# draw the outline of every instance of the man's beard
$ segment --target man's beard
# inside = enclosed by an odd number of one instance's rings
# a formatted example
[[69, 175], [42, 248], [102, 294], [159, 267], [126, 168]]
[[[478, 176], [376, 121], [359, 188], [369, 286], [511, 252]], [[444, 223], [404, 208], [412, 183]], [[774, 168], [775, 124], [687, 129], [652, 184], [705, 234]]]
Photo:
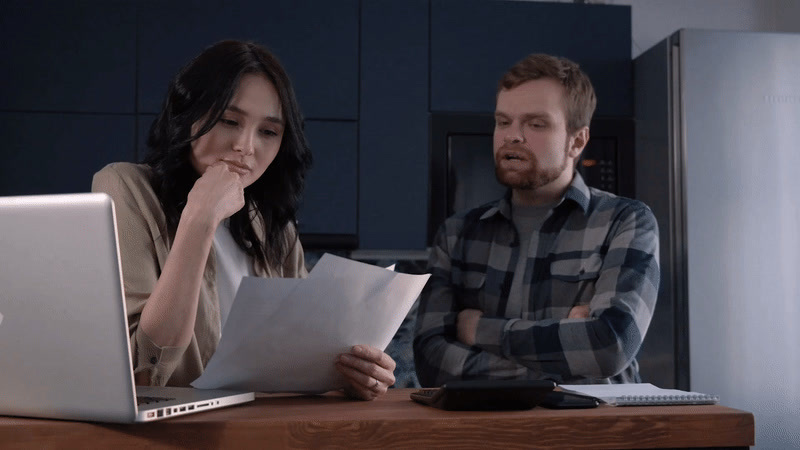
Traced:
[[495, 161], [495, 171], [496, 177], [499, 183], [511, 189], [528, 190], [535, 190], [552, 182], [558, 178], [568, 167], [568, 157], [567, 159], [568, 148], [565, 144], [564, 157], [560, 166], [550, 168], [542, 169], [536, 157], [532, 152], [530, 155], [530, 167], [523, 171], [511, 171], [506, 169], [502, 169], [498, 161]]

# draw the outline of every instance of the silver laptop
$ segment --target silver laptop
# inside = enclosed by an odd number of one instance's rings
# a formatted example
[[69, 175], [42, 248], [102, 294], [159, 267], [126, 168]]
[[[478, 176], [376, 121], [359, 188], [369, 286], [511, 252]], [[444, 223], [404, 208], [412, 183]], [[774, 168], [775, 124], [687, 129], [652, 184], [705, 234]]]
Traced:
[[255, 400], [254, 393], [165, 387], [136, 387], [134, 382], [113, 201], [105, 194], [68, 194], [60, 195], [0, 197], [0, 415], [7, 415], [123, 423], [157, 420]]

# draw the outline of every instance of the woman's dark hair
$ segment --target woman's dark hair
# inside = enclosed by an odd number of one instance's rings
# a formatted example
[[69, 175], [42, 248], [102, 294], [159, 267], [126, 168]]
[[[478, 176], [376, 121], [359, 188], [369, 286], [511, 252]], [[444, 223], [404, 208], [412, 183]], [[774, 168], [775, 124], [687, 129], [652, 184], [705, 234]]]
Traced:
[[[244, 74], [263, 74], [274, 86], [278, 94], [285, 123], [282, 141], [276, 157], [262, 176], [244, 190], [245, 206], [230, 218], [230, 229], [235, 242], [258, 263], [265, 267], [270, 263], [281, 264], [295, 243], [296, 236], [285, 236], [285, 227], [290, 221], [295, 222], [306, 173], [311, 163], [311, 154], [303, 132], [302, 116], [289, 78], [276, 57], [263, 47], [251, 42], [225, 40], [210, 46], [180, 70], [171, 82], [161, 111], [151, 127], [147, 142], [149, 150], [144, 162], [153, 168], [152, 184], [166, 216], [169, 234], [173, 237], [189, 193], [199, 176], [190, 161], [191, 143], [211, 130], [228, 106]], [[252, 225], [257, 220], [263, 221], [266, 240], [256, 232]], [[201, 121], [202, 125], [192, 135], [192, 126]]]

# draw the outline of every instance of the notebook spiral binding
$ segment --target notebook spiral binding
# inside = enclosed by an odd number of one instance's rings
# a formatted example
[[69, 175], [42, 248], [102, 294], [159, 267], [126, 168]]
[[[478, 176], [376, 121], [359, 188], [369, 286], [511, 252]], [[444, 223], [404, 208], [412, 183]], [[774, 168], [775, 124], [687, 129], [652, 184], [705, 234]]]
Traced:
[[621, 406], [663, 405], [700, 405], [717, 404], [719, 401], [719, 396], [715, 395], [632, 395], [630, 396], [620, 396], [616, 398], [616, 405]]

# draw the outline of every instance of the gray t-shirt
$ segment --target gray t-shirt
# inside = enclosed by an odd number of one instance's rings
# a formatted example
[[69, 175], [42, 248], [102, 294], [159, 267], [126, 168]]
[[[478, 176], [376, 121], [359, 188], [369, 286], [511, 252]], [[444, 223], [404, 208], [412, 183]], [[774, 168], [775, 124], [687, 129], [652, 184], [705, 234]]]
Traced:
[[557, 203], [538, 206], [528, 206], [512, 204], [512, 220], [517, 230], [520, 241], [519, 255], [510, 290], [505, 315], [510, 318], [527, 318], [523, 316], [527, 309], [530, 283], [523, 280], [532, 276], [532, 265], [528, 268], [528, 255], [535, 256], [538, 243], [539, 233], [533, 232], [539, 230]]

